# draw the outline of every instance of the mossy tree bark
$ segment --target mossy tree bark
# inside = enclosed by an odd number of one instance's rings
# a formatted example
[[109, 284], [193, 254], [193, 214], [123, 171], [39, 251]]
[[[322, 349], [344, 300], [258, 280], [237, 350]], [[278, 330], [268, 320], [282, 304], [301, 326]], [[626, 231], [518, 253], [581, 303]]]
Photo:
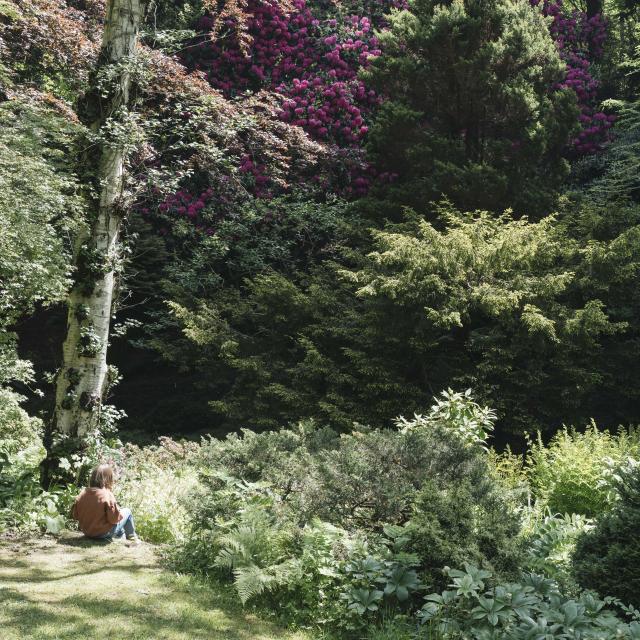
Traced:
[[[79, 116], [90, 129], [94, 143], [83, 170], [88, 174], [95, 197], [92, 217], [86, 232], [77, 242], [75, 283], [69, 296], [67, 332], [63, 347], [63, 362], [57, 377], [54, 413], [46, 443], [51, 459], [53, 434], [61, 434], [81, 440], [97, 426], [103, 399], [108, 383], [107, 351], [110, 325], [113, 309], [116, 274], [120, 260], [120, 232], [127, 205], [124, 196], [127, 144], [126, 135], [113, 134], [127, 130], [126, 123], [133, 104], [131, 70], [138, 43], [138, 34], [144, 11], [144, 0], [109, 0], [106, 9], [105, 25], [100, 54], [93, 75], [92, 86], [79, 108]], [[47, 481], [48, 472], [43, 468], [43, 481]]]

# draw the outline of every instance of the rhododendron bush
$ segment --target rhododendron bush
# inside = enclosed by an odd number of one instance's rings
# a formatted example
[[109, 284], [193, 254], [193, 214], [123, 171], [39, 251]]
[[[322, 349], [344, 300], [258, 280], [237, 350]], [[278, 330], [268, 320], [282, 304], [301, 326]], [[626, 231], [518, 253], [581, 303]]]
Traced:
[[[387, 27], [389, 13], [395, 9], [412, 8], [403, 0], [376, 0], [360, 4], [295, 1], [291, 11], [287, 12], [274, 0], [265, 1], [253, 0], [247, 8], [250, 17], [247, 29], [250, 38], [248, 48], [233, 29], [208, 37], [216, 22], [210, 14], [200, 17], [196, 26], [201, 35], [185, 49], [182, 58], [189, 67], [204, 71], [212, 85], [230, 96], [267, 88], [287, 97], [280, 115], [283, 120], [302, 127], [314, 137], [344, 146], [356, 146], [361, 143], [368, 129], [366, 119], [382, 98], [362, 81], [357, 73], [380, 54], [380, 42], [374, 31]], [[551, 19], [549, 29], [567, 66], [567, 78], [558, 86], [569, 87], [575, 91], [582, 106], [582, 122], [605, 129], [611, 121], [594, 112], [598, 83], [590, 74], [591, 60], [601, 56], [606, 38], [606, 22], [601, 13], [589, 18], [585, 12], [564, 9], [561, 1], [529, 0]], [[575, 140], [578, 152], [594, 151], [582, 141], [597, 132], [592, 132]], [[228, 18], [226, 26], [231, 28], [233, 20]]]
[[[210, 83], [232, 97], [261, 87], [271, 89], [287, 97], [280, 116], [284, 120], [303, 127], [314, 137], [347, 146], [359, 145], [368, 129], [365, 119], [381, 98], [358, 77], [359, 69], [367, 67], [370, 59], [380, 54], [380, 43], [374, 32], [387, 25], [386, 14], [395, 9], [408, 8], [405, 0], [379, 0], [356, 7], [351, 2], [332, 7], [329, 3], [316, 3], [296, 0], [289, 15], [273, 0], [266, 2], [255, 0], [247, 7], [251, 17], [247, 28], [250, 39], [248, 51], [232, 29], [226, 36], [210, 38], [206, 35], [214, 27], [214, 18], [207, 14], [197, 21], [197, 30], [204, 33], [182, 55], [189, 67], [205, 70]], [[588, 153], [598, 150], [613, 119], [596, 110], [598, 83], [591, 74], [592, 61], [602, 55], [607, 35], [606, 22], [601, 12], [589, 18], [585, 12], [565, 9], [561, 0], [530, 0], [532, 5], [539, 6], [544, 15], [551, 17], [549, 29], [567, 66], [567, 77], [559, 86], [573, 88], [580, 102], [583, 130], [573, 142], [578, 153]]]
[[[233, 27], [233, 19], [228, 18], [212, 38], [211, 31], [218, 26], [212, 15], [203, 15], [195, 24], [200, 35], [182, 52], [182, 59], [189, 68], [203, 71], [211, 84], [229, 97], [243, 97], [248, 92], [270, 90], [284, 97], [277, 117], [284, 122], [303, 128], [312, 138], [332, 146], [337, 161], [332, 180], [316, 181], [322, 189], [332, 188], [348, 196], [365, 194], [372, 179], [387, 180], [389, 175], [378, 176], [364, 161], [362, 149], [372, 111], [381, 98], [358, 77], [359, 70], [366, 67], [370, 59], [380, 54], [375, 29], [385, 25], [385, 12], [401, 5], [401, 0], [385, 0], [363, 7], [306, 4], [305, 0], [296, 0], [288, 12], [275, 0], [263, 2], [253, 0], [248, 5], [249, 20], [247, 26], [248, 46]], [[240, 168], [251, 180], [253, 193], [271, 196], [269, 174], [253, 157], [243, 157]]]
[[[274, 0], [249, 0], [243, 10], [247, 20], [241, 32], [233, 15], [205, 13], [195, 21], [196, 35], [181, 49], [180, 59], [190, 69], [203, 73], [210, 84], [229, 98], [244, 101], [261, 91], [269, 91], [283, 97], [275, 113], [282, 122], [301, 128], [313, 139], [330, 146], [333, 159], [332, 169], [322, 175], [290, 177], [292, 182], [301, 180], [323, 191], [333, 191], [348, 197], [364, 196], [375, 185], [391, 184], [398, 177], [395, 168], [367, 158], [364, 148], [379, 105], [388, 97], [384, 87], [374, 87], [362, 73], [382, 52], [378, 33], [388, 29], [390, 12], [412, 7], [403, 0], [372, 0], [342, 3], [295, 1], [286, 7]], [[554, 150], [557, 161], [563, 153], [577, 156], [599, 152], [608, 140], [614, 116], [598, 111], [598, 84], [592, 74], [592, 61], [601, 56], [606, 37], [606, 23], [601, 13], [589, 18], [585, 13], [563, 7], [562, 1], [530, 0], [548, 19], [548, 27], [566, 68], [565, 77], [548, 84], [549, 93], [569, 88], [576, 94], [579, 106], [579, 129], [565, 147]], [[237, 158], [237, 168], [245, 186], [254, 196], [270, 198], [283, 191], [283, 185], [275, 184], [269, 167], [260, 156], [250, 151]], [[184, 188], [159, 204], [159, 213], [198, 222], [198, 213], [212, 196], [210, 184], [199, 190], [197, 186], [185, 184]], [[523, 144], [516, 138], [513, 149]]]
[[[250, 38], [249, 51], [244, 50], [234, 33], [214, 39], [204, 36], [185, 52], [184, 59], [193, 68], [205, 70], [210, 83], [230, 96], [236, 96], [247, 90], [270, 89], [287, 97], [280, 114], [282, 120], [302, 127], [314, 137], [344, 146], [357, 146], [367, 131], [364, 117], [380, 99], [357, 77], [359, 69], [367, 66], [369, 59], [380, 54], [374, 29], [382, 24], [381, 9], [391, 10], [395, 0], [387, 0], [378, 7], [379, 13], [373, 22], [369, 15], [349, 14], [346, 7], [327, 12], [328, 7], [312, 8], [303, 0], [295, 0], [292, 13], [286, 14], [274, 0], [263, 2], [254, 0], [250, 5], [251, 18], [248, 27]], [[213, 17], [203, 16], [197, 23], [198, 30], [206, 33], [213, 27]]]
[[566, 77], [558, 86], [573, 89], [576, 94], [580, 108], [580, 118], [581, 129], [572, 141], [573, 151], [578, 154], [592, 154], [601, 150], [610, 137], [609, 133], [615, 119], [614, 115], [608, 115], [598, 109], [598, 90], [599, 84], [592, 72], [593, 62], [602, 57], [604, 44], [607, 38], [607, 22], [601, 12], [589, 17], [587, 13], [579, 10], [568, 10], [563, 4], [563, 0], [530, 0], [532, 5], [540, 7], [544, 14], [552, 19], [549, 28], [567, 68]]

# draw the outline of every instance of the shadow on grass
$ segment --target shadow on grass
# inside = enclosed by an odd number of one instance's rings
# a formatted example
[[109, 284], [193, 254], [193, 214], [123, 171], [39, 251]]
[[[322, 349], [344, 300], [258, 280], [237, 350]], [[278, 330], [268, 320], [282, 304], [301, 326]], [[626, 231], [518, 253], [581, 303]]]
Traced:
[[[216, 589], [173, 574], [158, 573], [158, 566], [141, 558], [112, 558], [92, 555], [73, 562], [72, 566], [62, 563], [44, 569], [36, 564], [39, 560], [35, 557], [31, 563], [15, 558], [0, 565], [0, 640], [10, 640], [164, 640], [278, 640], [288, 636], [269, 623], [261, 621], [244, 611], [225, 588]], [[49, 550], [53, 554], [65, 552], [60, 547], [54, 546]], [[78, 571], [80, 562], [86, 562], [86, 570]]]
[[[100, 574], [112, 569], [116, 571], [124, 571], [132, 573], [156, 569], [155, 565], [134, 563], [135, 562], [125, 563], [115, 563], [110, 567], [100, 567], [92, 568], [87, 570], [61, 574], [54, 571], [40, 569], [29, 566], [28, 573], [21, 573], [9, 575], [0, 572], [0, 589], [3, 582], [31, 584], [61, 581], [67, 580], [78, 577], [85, 577]], [[12, 563], [6, 568], [13, 568], [17, 565]]]
[[[133, 602], [121, 601], [109, 603], [109, 614], [128, 620], [138, 634], [142, 633], [146, 630], [163, 629], [169, 638], [176, 637], [230, 640], [255, 640], [256, 636], [252, 623], [241, 612], [233, 611], [233, 616], [211, 605], [202, 607], [203, 603], [190, 601], [191, 597], [187, 600], [171, 599], [171, 607], [167, 608], [158, 607], [158, 603], [149, 602], [150, 598], [146, 598], [147, 606]], [[65, 604], [81, 610], [90, 617], [94, 618], [104, 612], [103, 605], [82, 596], [76, 596], [65, 600]]]
[[[79, 556], [65, 564], [56, 564], [43, 566], [36, 563], [38, 559], [29, 561], [15, 557], [4, 557], [0, 559], [0, 589], [4, 583], [10, 583], [30, 585], [69, 580], [97, 575], [112, 571], [125, 572], [132, 574], [147, 572], [158, 572], [158, 565], [154, 562], [142, 561], [136, 558], [120, 557], [105, 558], [98, 556], [91, 556], [85, 557]], [[50, 548], [50, 553], [56, 554], [55, 548]], [[47, 550], [40, 552], [47, 555]]]
[[81, 616], [68, 611], [59, 614], [15, 589], [0, 586], [0, 619], [2, 623], [3, 635], [13, 632], [15, 638], [51, 640], [59, 640], [63, 639], [75, 640], [83, 637], [87, 639], [94, 637], [95, 627]]
[[85, 536], [76, 536], [72, 537], [59, 538], [56, 544], [72, 547], [83, 548], [104, 547], [108, 547], [115, 544], [120, 544], [110, 540], [89, 538]]
[[0, 588], [0, 619], [4, 632], [12, 631], [15, 635], [10, 637], [38, 640], [101, 640], [109, 638], [145, 640], [160, 638], [167, 640], [253, 640], [259, 638], [280, 638], [284, 637], [265, 623], [259, 623], [236, 609], [229, 611], [222, 610], [208, 598], [192, 593], [181, 593], [170, 598], [149, 596], [136, 599], [100, 601], [88, 596], [80, 595], [69, 596], [58, 602], [40, 602], [13, 588]]

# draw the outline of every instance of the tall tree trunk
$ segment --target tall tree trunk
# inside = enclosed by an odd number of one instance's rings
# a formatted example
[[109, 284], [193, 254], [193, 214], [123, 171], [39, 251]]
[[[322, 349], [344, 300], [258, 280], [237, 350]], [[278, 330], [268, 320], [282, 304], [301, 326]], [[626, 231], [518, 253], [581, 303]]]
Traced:
[[[108, 383], [107, 350], [117, 268], [120, 256], [120, 232], [125, 209], [123, 198], [126, 141], [109, 136], [108, 131], [114, 131], [113, 125], [124, 120], [132, 104], [130, 67], [128, 63], [136, 53], [144, 0], [108, 0], [103, 40], [91, 90], [85, 98], [81, 117], [97, 137], [98, 141], [85, 169], [92, 175], [96, 195], [93, 215], [88, 232], [79, 239], [76, 249], [76, 279], [68, 300], [68, 318], [67, 333], [63, 348], [63, 364], [57, 376], [55, 406], [51, 431], [81, 439], [96, 426], [104, 394]], [[43, 481], [47, 482], [48, 470], [43, 468]]]

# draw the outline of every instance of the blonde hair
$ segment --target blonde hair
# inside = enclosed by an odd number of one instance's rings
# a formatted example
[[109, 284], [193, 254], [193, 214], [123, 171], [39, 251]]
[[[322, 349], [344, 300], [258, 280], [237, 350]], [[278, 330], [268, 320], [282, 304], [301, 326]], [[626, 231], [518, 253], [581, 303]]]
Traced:
[[100, 464], [92, 470], [90, 477], [89, 484], [90, 488], [105, 488], [110, 490], [113, 488], [114, 478], [113, 470], [111, 466], [107, 464]]

